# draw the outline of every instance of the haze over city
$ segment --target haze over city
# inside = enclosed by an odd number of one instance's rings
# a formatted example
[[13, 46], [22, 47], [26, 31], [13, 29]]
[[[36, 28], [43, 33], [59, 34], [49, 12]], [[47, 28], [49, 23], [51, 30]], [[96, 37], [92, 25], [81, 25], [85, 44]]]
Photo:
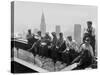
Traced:
[[60, 25], [61, 27], [61, 31], [64, 33], [68, 33], [72, 35], [73, 35], [74, 29], [74, 24], [78, 24], [82, 25], [82, 30], [85, 26], [86, 28], [86, 21], [90, 20], [91, 21], [93, 22], [93, 26], [96, 27], [97, 25], [97, 7], [77, 5], [71, 5], [63, 4], [65, 5], [60, 4], [56, 4], [46, 3], [48, 4], [43, 3], [39, 3], [25, 2], [17, 2], [19, 1], [15, 2], [14, 13], [14, 32], [17, 33], [23, 32], [27, 32], [28, 29], [32, 29], [32, 31], [37, 28], [38, 29], [40, 29], [40, 26], [42, 13], [44, 13], [45, 20], [46, 24], [46, 30], [47, 32], [51, 32], [55, 31], [55, 29], [56, 25]]

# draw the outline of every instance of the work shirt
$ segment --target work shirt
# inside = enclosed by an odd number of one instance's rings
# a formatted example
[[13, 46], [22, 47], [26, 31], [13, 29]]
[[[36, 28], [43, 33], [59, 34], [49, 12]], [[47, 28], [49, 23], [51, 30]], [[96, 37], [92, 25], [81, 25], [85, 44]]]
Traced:
[[78, 46], [76, 41], [74, 40], [70, 41], [66, 41], [66, 45], [68, 50], [73, 49], [77, 52], [79, 52]]

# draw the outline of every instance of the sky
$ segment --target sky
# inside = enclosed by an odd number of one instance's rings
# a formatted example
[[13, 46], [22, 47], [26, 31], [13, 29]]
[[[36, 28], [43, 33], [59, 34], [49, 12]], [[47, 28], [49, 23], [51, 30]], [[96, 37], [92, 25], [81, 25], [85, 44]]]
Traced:
[[96, 29], [97, 25], [97, 8], [96, 6], [92, 6], [78, 5], [61, 4], [45, 3], [28, 2], [18, 1], [16, 1], [14, 7], [14, 32], [16, 33], [27, 32], [28, 29], [32, 29], [33, 32], [36, 28], [40, 29], [40, 25], [41, 21], [42, 12], [44, 13], [46, 25], [47, 29], [46, 27], [47, 32], [50, 32], [55, 31], [55, 27], [56, 25], [60, 25], [61, 26], [61, 30], [63, 33], [67, 33], [73, 35], [74, 29], [74, 24], [80, 24], [82, 28], [86, 28], [86, 22], [89, 20], [93, 22], [93, 25]]

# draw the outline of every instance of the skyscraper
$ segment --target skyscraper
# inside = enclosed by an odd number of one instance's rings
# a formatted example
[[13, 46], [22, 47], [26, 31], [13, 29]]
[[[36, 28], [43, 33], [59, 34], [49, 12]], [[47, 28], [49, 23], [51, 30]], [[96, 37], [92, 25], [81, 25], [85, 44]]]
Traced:
[[61, 25], [56, 25], [56, 27], [55, 31], [57, 35], [58, 36], [61, 31], [60, 26]]
[[74, 39], [78, 44], [78, 46], [81, 42], [81, 25], [79, 24], [75, 24], [74, 27]]
[[46, 26], [44, 13], [42, 12], [41, 20], [40, 29], [40, 30], [43, 36], [46, 32]]

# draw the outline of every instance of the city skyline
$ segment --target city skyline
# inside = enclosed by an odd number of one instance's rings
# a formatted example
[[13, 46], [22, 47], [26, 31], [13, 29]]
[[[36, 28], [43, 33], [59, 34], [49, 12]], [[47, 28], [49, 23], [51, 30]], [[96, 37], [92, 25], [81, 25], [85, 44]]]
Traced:
[[33, 33], [33, 30], [37, 28], [38, 29], [40, 28], [41, 20], [42, 11], [44, 13], [45, 17], [46, 26], [47, 32], [54, 32], [55, 30], [56, 25], [60, 25], [61, 29], [61, 30], [63, 33], [73, 35], [74, 29], [74, 24], [81, 24], [83, 30], [84, 27], [86, 27], [86, 21], [90, 20], [91, 21], [93, 22], [93, 26], [96, 27], [97, 25], [97, 7], [93, 6], [76, 5], [70, 5], [66, 4], [62, 5], [62, 4], [44, 3], [27, 2], [23, 2], [15, 1], [14, 14], [14, 31], [15, 33], [20, 32], [18, 33], [23, 32], [27, 32], [28, 29], [31, 29]]

